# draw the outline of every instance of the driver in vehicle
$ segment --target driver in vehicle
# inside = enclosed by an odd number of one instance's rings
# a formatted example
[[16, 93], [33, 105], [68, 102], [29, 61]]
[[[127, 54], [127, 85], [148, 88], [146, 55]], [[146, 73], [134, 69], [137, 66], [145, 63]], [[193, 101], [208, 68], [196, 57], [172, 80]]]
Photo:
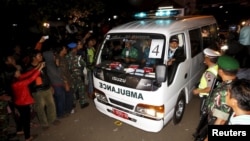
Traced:
[[179, 63], [184, 61], [185, 60], [184, 49], [181, 47], [179, 47], [179, 40], [177, 36], [173, 36], [170, 38], [170, 42], [169, 45], [170, 45], [168, 53], [168, 58], [167, 65], [170, 66], [174, 64], [172, 63], [176, 63], [179, 64]]

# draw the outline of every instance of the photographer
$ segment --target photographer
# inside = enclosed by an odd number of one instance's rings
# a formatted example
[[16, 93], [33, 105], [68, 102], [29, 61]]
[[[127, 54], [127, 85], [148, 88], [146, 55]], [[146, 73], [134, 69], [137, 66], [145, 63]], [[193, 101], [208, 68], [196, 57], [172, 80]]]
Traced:
[[30, 133], [31, 110], [31, 107], [30, 107], [34, 102], [34, 100], [30, 91], [29, 86], [32, 82], [36, 80], [39, 75], [41, 74], [41, 70], [44, 68], [45, 64], [44, 62], [40, 62], [35, 68], [28, 71], [22, 74], [21, 73], [20, 71], [13, 67], [12, 71], [11, 69], [10, 72], [12, 77], [12, 81], [11, 86], [13, 92], [14, 98], [14, 102], [20, 114], [20, 118], [22, 125], [22, 129], [23, 127], [25, 141], [29, 141], [33, 140], [36, 136], [31, 136]]

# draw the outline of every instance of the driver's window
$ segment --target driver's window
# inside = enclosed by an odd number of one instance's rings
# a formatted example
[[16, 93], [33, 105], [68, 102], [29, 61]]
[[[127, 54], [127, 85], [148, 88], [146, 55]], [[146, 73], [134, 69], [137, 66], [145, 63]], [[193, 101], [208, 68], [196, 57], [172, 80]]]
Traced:
[[175, 76], [175, 73], [180, 63], [185, 61], [186, 57], [185, 48], [185, 41], [184, 34], [178, 34], [170, 36], [169, 41], [168, 58], [167, 62], [166, 63], [168, 67], [168, 80], [169, 84], [172, 83], [173, 80]]

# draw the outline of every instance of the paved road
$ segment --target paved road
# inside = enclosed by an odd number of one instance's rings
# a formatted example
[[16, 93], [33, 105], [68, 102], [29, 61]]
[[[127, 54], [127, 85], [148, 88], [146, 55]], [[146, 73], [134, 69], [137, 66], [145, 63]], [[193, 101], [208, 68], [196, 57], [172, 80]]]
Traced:
[[198, 123], [199, 116], [198, 112], [199, 102], [199, 98], [194, 97], [191, 101], [187, 106], [184, 115], [183, 119], [179, 125], [175, 125], [171, 122], [163, 128], [163, 130], [157, 133], [146, 132], [136, 128], [128, 125], [124, 123], [119, 126], [115, 124], [116, 120], [100, 113], [100, 112], [96, 110], [93, 101], [90, 106], [84, 109], [80, 109], [78, 108], [76, 113], [65, 118], [61, 120], [61, 124], [57, 126], [52, 126], [48, 131], [42, 131], [40, 127], [36, 128], [32, 128], [32, 133], [38, 133], [39, 135], [35, 141], [193, 141], [192, 135]]

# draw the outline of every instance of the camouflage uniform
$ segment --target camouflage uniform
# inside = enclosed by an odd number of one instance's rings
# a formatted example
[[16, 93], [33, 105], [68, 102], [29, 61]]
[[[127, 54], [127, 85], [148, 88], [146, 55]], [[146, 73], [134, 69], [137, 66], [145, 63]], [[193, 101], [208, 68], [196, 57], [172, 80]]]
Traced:
[[[218, 86], [213, 92], [211, 96], [209, 96], [209, 99], [207, 105], [208, 105], [208, 109], [209, 115], [211, 115], [214, 117], [227, 121], [229, 117], [231, 112], [231, 108], [230, 107], [226, 105], [225, 99], [227, 92], [227, 86], [234, 80], [226, 80], [228, 81], [224, 81], [220, 84]], [[220, 56], [217, 62], [219, 68], [223, 69], [226, 71], [232, 72], [230, 73], [232, 74], [228, 76], [234, 76], [235, 74], [235, 78], [237, 78], [236, 75], [237, 71], [239, 68], [239, 63], [235, 58], [225, 55], [221, 56]], [[223, 81], [223, 79], [224, 77], [221, 76]], [[225, 75], [227, 76], [226, 73]], [[233, 72], [235, 73], [232, 73]], [[211, 113], [213, 114], [210, 114]]]
[[87, 103], [88, 103], [87, 97], [85, 91], [85, 85], [83, 77], [84, 79], [83, 69], [86, 65], [85, 61], [83, 59], [80, 55], [77, 55], [71, 52], [69, 52], [66, 56], [66, 57], [69, 62], [69, 68], [71, 75], [73, 79], [72, 87], [75, 95], [74, 96], [74, 104], [76, 104], [76, 102], [77, 98], [78, 98], [76, 94], [80, 95], [79, 96], [79, 102], [81, 106], [82, 106]]
[[7, 109], [8, 103], [9, 102], [0, 100], [0, 141], [7, 141], [8, 139], [7, 133], [6, 129], [8, 128], [9, 121], [8, 123], [9, 120], [8, 117], [8, 113]]
[[227, 121], [230, 115], [231, 109], [230, 107], [226, 105], [226, 100], [225, 102], [227, 91], [227, 87], [232, 81], [232, 80], [230, 81], [223, 82], [219, 84], [218, 84], [217, 88], [214, 89], [211, 95], [212, 96], [209, 96], [207, 101], [206, 104], [208, 108], [209, 117], [210, 116], [211, 116], [219, 118], [224, 120]]
[[[212, 92], [208, 97], [206, 100], [204, 108], [203, 107], [202, 112], [199, 123], [197, 127], [196, 132], [192, 135], [195, 137], [195, 141], [202, 141], [207, 137], [208, 133], [208, 125], [213, 125], [216, 120], [219, 119], [223, 120], [227, 122], [229, 118], [232, 111], [231, 107], [227, 106], [225, 102], [228, 88], [229, 85], [230, 87], [231, 82], [237, 79], [236, 75], [238, 68], [239, 70], [239, 65], [238, 61], [234, 58], [226, 55], [221, 55], [218, 59], [217, 63], [219, 67], [218, 75], [222, 77], [223, 82], [219, 83], [215, 86], [216, 88], [211, 90]], [[220, 75], [220, 70], [221, 68], [221, 73], [225, 75]]]

